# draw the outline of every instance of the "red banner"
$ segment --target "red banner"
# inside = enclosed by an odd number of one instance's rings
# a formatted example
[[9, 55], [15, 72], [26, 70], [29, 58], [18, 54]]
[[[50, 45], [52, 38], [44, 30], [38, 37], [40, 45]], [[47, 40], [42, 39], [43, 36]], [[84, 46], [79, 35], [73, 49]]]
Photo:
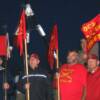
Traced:
[[24, 47], [23, 44], [24, 40], [26, 37], [26, 22], [25, 15], [25, 11], [23, 10], [21, 14], [20, 20], [17, 30], [15, 34], [14, 42], [17, 47], [18, 47], [20, 51], [20, 55], [22, 55], [24, 50], [23, 47]]
[[96, 42], [100, 41], [100, 14], [97, 15], [97, 16], [88, 22], [87, 22], [84, 24], [83, 24], [81, 29], [87, 41], [87, 52], [91, 51], [90, 50]]
[[7, 39], [6, 35], [0, 35], [0, 56], [7, 56]]
[[57, 25], [54, 25], [51, 35], [51, 37], [49, 45], [48, 57], [48, 61], [52, 70], [53, 67], [54, 65], [54, 51], [58, 50], [58, 32]]

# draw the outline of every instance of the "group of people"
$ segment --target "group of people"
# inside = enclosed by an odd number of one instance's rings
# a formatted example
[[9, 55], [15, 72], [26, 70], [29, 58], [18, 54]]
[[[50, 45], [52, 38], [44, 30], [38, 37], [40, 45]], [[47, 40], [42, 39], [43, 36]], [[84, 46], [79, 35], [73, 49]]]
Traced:
[[[68, 53], [66, 56], [66, 63], [62, 65], [61, 66], [58, 70], [57, 72], [59, 76], [59, 92], [60, 100], [100, 100], [100, 73], [99, 60], [97, 56], [93, 54], [91, 54], [87, 56], [86, 65], [81, 64], [80, 62], [80, 58], [78, 52], [73, 50], [73, 51], [68, 52]], [[55, 96], [53, 87], [52, 86], [52, 81], [54, 81], [50, 79], [50, 75], [45, 71], [44, 71], [40, 65], [41, 61], [39, 55], [35, 53], [32, 53], [29, 58], [29, 74], [27, 75], [24, 73], [21, 74], [19, 80], [17, 84], [15, 84], [17, 88], [21, 93], [26, 94], [26, 90], [28, 90], [29, 88], [30, 100], [55, 100]], [[0, 60], [0, 100], [6, 100], [2, 98], [4, 98], [4, 93], [6, 89], [9, 97], [10, 92], [9, 91], [14, 88], [14, 85], [12, 80], [8, 77], [6, 83], [3, 79], [3, 73], [5, 69], [4, 67], [3, 69], [2, 62], [3, 64], [1, 57]], [[15, 100], [10, 98], [10, 99], [7, 100]]]
[[87, 61], [85, 65], [79, 63], [80, 59], [78, 53], [75, 51], [70, 51], [68, 54], [67, 59], [67, 63], [62, 65], [59, 72], [60, 78], [60, 94], [61, 100], [100, 100], [100, 72], [99, 61], [98, 57], [94, 54], [91, 54], [87, 56]]

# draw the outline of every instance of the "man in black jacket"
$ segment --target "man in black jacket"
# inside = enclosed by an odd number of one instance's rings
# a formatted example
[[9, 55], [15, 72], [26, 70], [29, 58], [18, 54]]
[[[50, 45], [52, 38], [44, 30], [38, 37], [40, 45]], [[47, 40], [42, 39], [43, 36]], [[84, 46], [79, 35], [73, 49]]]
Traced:
[[[41, 71], [40, 65], [39, 67], [40, 61], [39, 56], [35, 53], [31, 54], [31, 55], [29, 59], [29, 69], [30, 67], [29, 71], [29, 75], [27, 76], [25, 75], [21, 77], [20, 84], [21, 88], [23, 88], [24, 92], [27, 88], [28, 89], [30, 90], [30, 100], [54, 100], [53, 95], [53, 90], [52, 90], [50, 81], [46, 73], [42, 70]], [[29, 79], [29, 83], [26, 82], [27, 78]]]

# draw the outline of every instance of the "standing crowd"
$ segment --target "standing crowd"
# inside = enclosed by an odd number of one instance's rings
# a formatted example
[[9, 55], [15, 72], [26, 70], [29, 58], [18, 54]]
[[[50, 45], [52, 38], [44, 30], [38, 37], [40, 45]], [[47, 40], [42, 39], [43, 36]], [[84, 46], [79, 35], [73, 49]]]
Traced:
[[[86, 57], [85, 64], [81, 64], [80, 59], [80, 57], [77, 51], [71, 50], [73, 51], [69, 51], [66, 56], [66, 63], [62, 65], [61, 66], [58, 70], [59, 80], [59, 90], [60, 100], [100, 100], [100, 72], [99, 61], [98, 57], [94, 54], [90, 54]], [[52, 81], [49, 74], [45, 71], [43, 70], [41, 64], [40, 66], [41, 61], [39, 55], [35, 53], [32, 53], [29, 58], [29, 74], [27, 75], [24, 74], [26, 73], [21, 73], [21, 74], [17, 83], [15, 83], [13, 79], [10, 74], [11, 73], [6, 73], [7, 75], [7, 79], [5, 82], [4, 77], [5, 68], [3, 66], [3, 59], [4, 58], [0, 57], [0, 100], [5, 100], [5, 95], [7, 98], [7, 100], [25, 100], [26, 96], [26, 90], [29, 89], [30, 96], [30, 100], [55, 100], [55, 90], [53, 86], [52, 85]], [[24, 99], [18, 98], [16, 94], [18, 91], [23, 94], [25, 95]], [[14, 89], [15, 91], [15, 92], [13, 91]], [[28, 78], [28, 82], [27, 80]], [[55, 81], [54, 83], [56, 83]], [[57, 91], [57, 88], [56, 89]]]

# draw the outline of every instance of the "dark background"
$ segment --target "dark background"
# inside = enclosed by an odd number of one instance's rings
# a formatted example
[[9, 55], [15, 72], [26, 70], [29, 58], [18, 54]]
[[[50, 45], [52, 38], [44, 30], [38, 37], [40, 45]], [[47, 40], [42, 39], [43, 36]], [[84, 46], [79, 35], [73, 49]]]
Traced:
[[[41, 24], [47, 35], [46, 38], [49, 39], [50, 33], [52, 28], [55, 23], [57, 23], [58, 27], [59, 41], [59, 52], [60, 56], [59, 56], [61, 64], [65, 62], [66, 52], [71, 49], [79, 50], [80, 48], [80, 40], [83, 36], [80, 30], [81, 24], [91, 19], [97, 15], [99, 12], [100, 14], [100, 1], [98, 0], [30, 0], [30, 3], [36, 15], [38, 22]], [[13, 44], [12, 38], [17, 26], [19, 18], [20, 12], [20, 10], [22, 6], [25, 2], [25, 0], [1, 0], [0, 5], [0, 33], [3, 33], [4, 31], [2, 27], [2, 26], [7, 25], [7, 31], [9, 32], [11, 45]], [[46, 53], [47, 49], [46, 45], [41, 37], [37, 32], [33, 30], [30, 34], [31, 36], [30, 41], [28, 53], [29, 51], [29, 53], [34, 52], [34, 51], [39, 53], [40, 54], [43, 66], [47, 65], [45, 64], [47, 60], [46, 59]], [[20, 57], [17, 55], [16, 50], [12, 52], [14, 53], [13, 54], [11, 60], [11, 65], [12, 70], [16, 68], [21, 69], [23, 68], [20, 59], [19, 61]], [[45, 68], [47, 68], [46, 66]]]

